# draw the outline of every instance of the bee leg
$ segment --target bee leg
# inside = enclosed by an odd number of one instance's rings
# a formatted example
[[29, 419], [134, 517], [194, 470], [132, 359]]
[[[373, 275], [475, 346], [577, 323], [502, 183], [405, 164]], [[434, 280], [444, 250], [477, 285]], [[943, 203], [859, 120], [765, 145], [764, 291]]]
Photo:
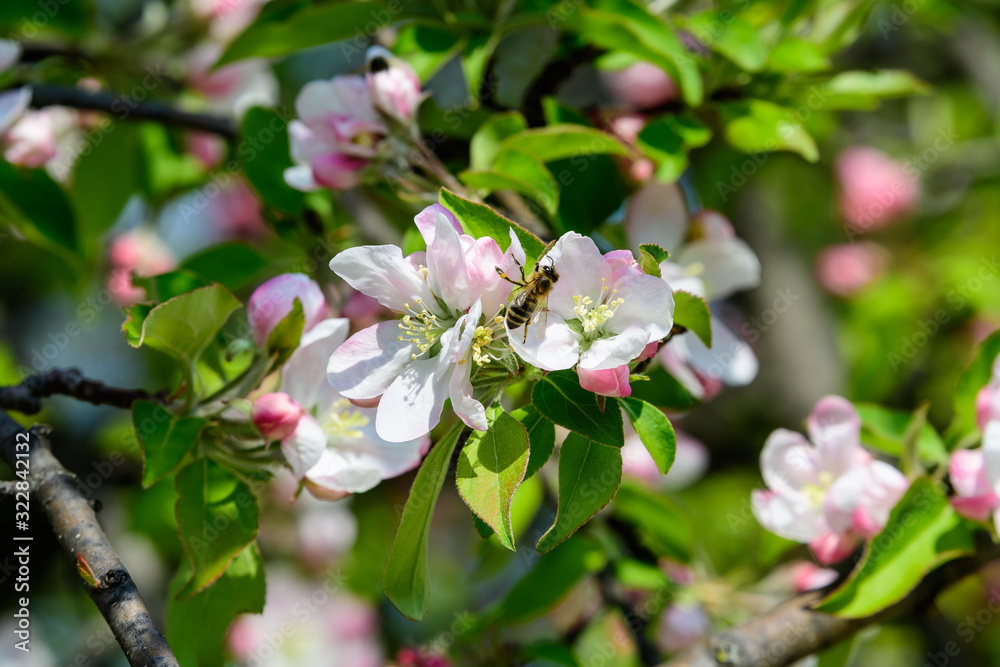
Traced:
[[520, 271], [522, 282], [526, 280], [524, 268], [518, 260], [511, 254], [511, 258], [519, 269]]
[[501, 278], [515, 285], [520, 287], [524, 287], [526, 285], [522, 282], [519, 282], [515, 280], [510, 278], [500, 267], [495, 267], [496, 271]]

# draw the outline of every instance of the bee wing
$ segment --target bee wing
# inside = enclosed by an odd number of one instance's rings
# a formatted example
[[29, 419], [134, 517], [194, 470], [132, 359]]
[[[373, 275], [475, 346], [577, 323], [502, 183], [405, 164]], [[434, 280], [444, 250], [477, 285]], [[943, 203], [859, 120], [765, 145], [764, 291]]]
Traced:
[[539, 310], [534, 319], [536, 320], [540, 317], [544, 318], [540, 327], [536, 325], [535, 330], [538, 342], [541, 342], [544, 338], [545, 331], [547, 327], [547, 322], [548, 306], [547, 308], [548, 295], [546, 295], [539, 304]]

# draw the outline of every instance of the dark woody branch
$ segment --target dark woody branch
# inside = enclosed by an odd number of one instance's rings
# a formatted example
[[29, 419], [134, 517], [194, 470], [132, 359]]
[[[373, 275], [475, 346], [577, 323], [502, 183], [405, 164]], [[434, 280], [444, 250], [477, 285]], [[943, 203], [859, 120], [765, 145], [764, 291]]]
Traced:
[[922, 612], [932, 605], [935, 598], [947, 588], [1000, 556], [1000, 545], [985, 544], [973, 555], [949, 561], [930, 573], [902, 601], [871, 616], [857, 619], [843, 619], [812, 609], [812, 605], [823, 597], [824, 591], [814, 591], [799, 595], [780, 604], [769, 612], [743, 625], [720, 632], [668, 662], [665, 667], [717, 667], [721, 665], [744, 667], [777, 667], [790, 664], [851, 637], [864, 627], [915, 612]]
[[[48, 448], [47, 428], [36, 427], [27, 433], [4, 412], [0, 409], [0, 458], [13, 469], [24, 470], [24, 465], [17, 466], [18, 454], [28, 453], [28, 477], [31, 501], [42, 508], [60, 544], [76, 567], [86, 566], [89, 581], [81, 576], [81, 582], [109, 626], [132, 667], [178, 667], [178, 663], [164, 637], [152, 620], [127, 570], [114, 551], [99, 524], [90, 503], [80, 490], [76, 477], [66, 470]], [[30, 540], [16, 543], [30, 547]]]
[[137, 400], [163, 402], [166, 398], [164, 391], [154, 395], [142, 389], [125, 389], [107, 386], [101, 382], [86, 378], [76, 369], [60, 370], [56, 369], [28, 377], [18, 385], [0, 387], [0, 409], [13, 410], [33, 415], [41, 410], [41, 399], [54, 395], [64, 395], [97, 405], [107, 405], [128, 409]]

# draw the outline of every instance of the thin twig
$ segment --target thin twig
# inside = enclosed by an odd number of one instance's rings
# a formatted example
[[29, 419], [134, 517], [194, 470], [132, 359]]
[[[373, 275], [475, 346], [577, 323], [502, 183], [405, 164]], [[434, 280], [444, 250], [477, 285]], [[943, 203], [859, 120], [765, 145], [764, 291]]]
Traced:
[[848, 638], [866, 626], [925, 610], [942, 591], [1000, 556], [1000, 545], [983, 544], [974, 555], [957, 559], [944, 564], [929, 574], [901, 601], [868, 617], [853, 619], [840, 618], [812, 609], [812, 605], [822, 598], [825, 593], [814, 591], [797, 596], [780, 604], [773, 610], [745, 624], [717, 634], [667, 663], [671, 667], [717, 667], [723, 665], [742, 667], [778, 667], [791, 664]]
[[233, 120], [215, 115], [183, 111], [171, 105], [155, 101], [139, 100], [126, 95], [120, 95], [106, 91], [89, 91], [81, 88], [44, 84], [32, 86], [32, 96], [31, 107], [42, 108], [50, 106], [61, 106], [105, 112], [110, 114], [119, 120], [150, 120], [187, 129], [198, 130], [219, 135], [228, 140], [235, 140], [237, 136], [237, 129]]
[[[154, 623], [129, 574], [108, 541], [87, 498], [82, 494], [75, 477], [63, 467], [48, 448], [47, 428], [35, 428], [28, 433], [0, 409], [0, 456], [12, 469], [25, 470], [23, 464], [17, 466], [18, 454], [28, 453], [28, 479], [31, 491], [31, 500], [42, 507], [60, 545], [81, 572], [82, 584], [108, 624], [131, 665], [135, 667], [178, 667], [178, 663], [164, 637]], [[31, 540], [15, 543], [31, 553]]]
[[136, 400], [145, 400], [163, 403], [166, 398], [166, 392], [153, 394], [141, 389], [126, 389], [108, 386], [99, 381], [86, 378], [78, 369], [56, 369], [28, 377], [18, 385], [0, 387], [0, 408], [31, 414], [39, 412], [42, 406], [41, 399], [56, 394], [68, 396], [97, 405], [107, 405], [128, 409]]

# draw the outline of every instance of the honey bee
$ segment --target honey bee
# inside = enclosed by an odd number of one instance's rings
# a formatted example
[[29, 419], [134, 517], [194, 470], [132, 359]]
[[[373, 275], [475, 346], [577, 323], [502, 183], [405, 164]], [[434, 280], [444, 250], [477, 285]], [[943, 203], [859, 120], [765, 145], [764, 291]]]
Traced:
[[[536, 263], [533, 271], [526, 278], [523, 266], [516, 259], [512, 257], [521, 274], [521, 281], [513, 280], [499, 267], [495, 267], [500, 277], [521, 288], [516, 294], [506, 311], [505, 320], [506, 328], [513, 331], [524, 324], [524, 341], [526, 344], [528, 324], [540, 309], [547, 314], [547, 303], [548, 295], [560, 277], [552, 265], [542, 265], [540, 260]], [[538, 337], [544, 332], [544, 323]]]

